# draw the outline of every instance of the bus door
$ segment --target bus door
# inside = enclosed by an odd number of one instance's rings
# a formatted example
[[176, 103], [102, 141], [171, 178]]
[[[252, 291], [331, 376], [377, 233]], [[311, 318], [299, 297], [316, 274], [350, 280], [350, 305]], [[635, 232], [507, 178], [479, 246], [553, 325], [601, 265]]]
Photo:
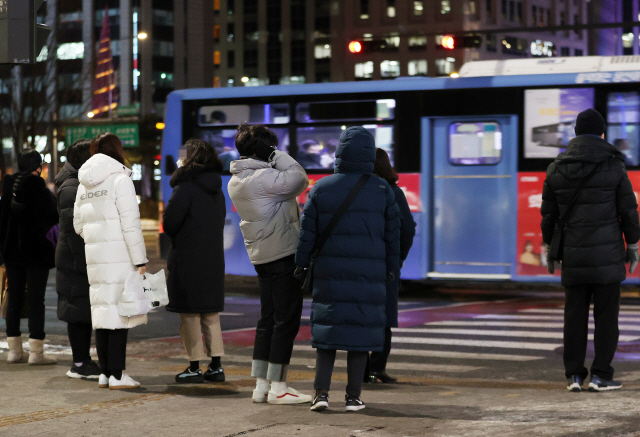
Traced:
[[515, 260], [517, 185], [517, 137], [518, 121], [517, 116], [474, 116], [464, 117], [429, 118], [423, 121], [424, 150], [433, 162], [422, 166], [431, 170], [431, 194], [431, 223], [427, 224], [431, 230], [430, 256], [428, 277], [458, 279], [510, 279], [515, 273]]

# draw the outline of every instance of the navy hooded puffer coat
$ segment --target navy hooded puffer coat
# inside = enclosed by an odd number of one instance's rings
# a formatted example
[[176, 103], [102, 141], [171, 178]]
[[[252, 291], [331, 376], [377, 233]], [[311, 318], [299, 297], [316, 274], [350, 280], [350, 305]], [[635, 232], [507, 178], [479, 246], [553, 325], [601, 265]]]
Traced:
[[[315, 348], [352, 351], [382, 351], [384, 343], [387, 273], [397, 271], [399, 264], [400, 240], [400, 215], [392, 189], [386, 181], [373, 175], [340, 220], [322, 249], [314, 265], [311, 320], [312, 343]], [[312, 189], [305, 204], [296, 256], [296, 265], [307, 268], [315, 244], [344, 199], [363, 174], [373, 174], [375, 155], [375, 141], [371, 134], [363, 127], [350, 127], [342, 133], [336, 156], [335, 174], [319, 180]]]

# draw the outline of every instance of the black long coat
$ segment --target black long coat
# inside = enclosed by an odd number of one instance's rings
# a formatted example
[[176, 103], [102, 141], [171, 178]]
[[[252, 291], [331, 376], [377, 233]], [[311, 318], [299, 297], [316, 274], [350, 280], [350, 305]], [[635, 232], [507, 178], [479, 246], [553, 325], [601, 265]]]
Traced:
[[168, 258], [168, 285], [169, 303], [166, 310], [181, 313], [212, 313], [224, 311], [224, 287], [225, 273], [223, 235], [226, 213], [225, 203], [220, 174], [221, 169], [199, 166], [186, 166], [177, 170], [170, 181], [174, 190], [164, 211], [163, 222], [164, 231], [171, 239], [172, 243]]
[[386, 314], [386, 327], [398, 327], [398, 296], [400, 285], [400, 273], [401, 265], [407, 257], [413, 242], [416, 231], [416, 224], [405, 196], [401, 188], [394, 184], [391, 185], [400, 214], [400, 264], [394, 274], [394, 280], [387, 283], [387, 292], [386, 297], [387, 301], [385, 310]]
[[624, 155], [600, 137], [582, 134], [571, 141], [566, 152], [559, 155], [548, 168], [543, 190], [542, 217], [541, 225], [544, 243], [551, 244], [555, 223], [559, 216], [565, 213], [581, 180], [591, 172], [595, 166], [601, 165], [580, 193], [569, 216], [568, 228], [565, 232], [562, 268], [562, 285], [575, 286], [586, 284], [609, 284], [621, 282], [626, 278], [625, 261], [625, 239], [628, 244], [636, 243], [640, 238], [640, 230], [636, 199], [624, 165]]
[[56, 268], [56, 289], [58, 296], [58, 302], [57, 315], [59, 319], [68, 323], [91, 323], [91, 310], [89, 296], [89, 284], [87, 274], [84, 241], [75, 231], [73, 225], [74, 205], [79, 184], [78, 171], [67, 161], [56, 178], [58, 212], [60, 219], [59, 239], [55, 254]]
[[[44, 268], [49, 269], [55, 267], [55, 249], [53, 243], [47, 239], [47, 234], [58, 221], [58, 216], [55, 196], [46, 186], [44, 179], [36, 175], [19, 173], [14, 175], [6, 175], [3, 180], [3, 189], [0, 201], [0, 247], [5, 263], [30, 268]], [[19, 183], [15, 184], [17, 178]]]

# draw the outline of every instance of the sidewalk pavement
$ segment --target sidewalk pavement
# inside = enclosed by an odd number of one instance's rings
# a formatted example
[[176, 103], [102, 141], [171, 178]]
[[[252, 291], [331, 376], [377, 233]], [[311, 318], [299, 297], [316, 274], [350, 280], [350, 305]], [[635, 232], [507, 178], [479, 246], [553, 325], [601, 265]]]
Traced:
[[[542, 381], [492, 380], [468, 378], [438, 378], [416, 372], [407, 372], [396, 385], [365, 385], [362, 397], [368, 408], [356, 413], [344, 411], [345, 369], [337, 366], [330, 396], [330, 409], [323, 413], [309, 412], [309, 405], [279, 406], [251, 403], [254, 381], [250, 376], [251, 348], [226, 344], [226, 355], [222, 360], [227, 376], [227, 382], [184, 385], [174, 384], [174, 375], [188, 366], [181, 342], [170, 339], [130, 343], [128, 350], [128, 373], [141, 382], [141, 388], [130, 391], [99, 389], [96, 382], [70, 379], [64, 375], [72, 363], [70, 355], [59, 355], [58, 366], [31, 367], [23, 364], [6, 365], [6, 353], [0, 354], [0, 433], [3, 437], [43, 435], [50, 436], [247, 436], [251, 437], [274, 436], [371, 436], [467, 436], [472, 437], [564, 435], [640, 437], [640, 405], [637, 401], [640, 385], [627, 385], [621, 392], [569, 394], [562, 383]], [[312, 394], [314, 370], [309, 359], [305, 365], [293, 365], [288, 375], [291, 385], [305, 393]], [[50, 338], [50, 342], [57, 344], [64, 339]]]

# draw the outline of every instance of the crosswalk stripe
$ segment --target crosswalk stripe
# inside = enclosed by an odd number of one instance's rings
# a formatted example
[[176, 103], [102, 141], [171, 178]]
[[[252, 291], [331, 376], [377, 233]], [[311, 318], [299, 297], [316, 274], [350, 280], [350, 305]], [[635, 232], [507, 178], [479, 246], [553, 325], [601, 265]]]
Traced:
[[[534, 309], [526, 309], [520, 310], [520, 312], [531, 313], [556, 313], [563, 314], [565, 309], [559, 308], [542, 308], [538, 309], [532, 308]], [[640, 312], [636, 311], [620, 311], [619, 314], [622, 315], [632, 316], [636, 316], [640, 318]]]
[[[564, 322], [529, 322], [507, 321], [494, 321], [490, 320], [474, 321], [458, 321], [438, 321], [425, 324], [425, 326], [461, 326], [484, 327], [511, 327], [548, 329], [546, 328], [560, 329], [564, 328]], [[640, 332], [640, 325], [619, 325], [619, 331], [636, 331]], [[589, 329], [594, 329], [595, 327], [593, 323], [589, 323]]]
[[[512, 320], [553, 320], [562, 321], [564, 317], [562, 314], [556, 315], [534, 315], [512, 314], [507, 315], [503, 314], [483, 314], [479, 315], [474, 315], [472, 319], [489, 319]], [[640, 319], [635, 317], [619, 317], [619, 322], [640, 322]], [[594, 319], [591, 315], [590, 320]]]
[[[496, 354], [491, 354], [467, 352], [440, 351], [434, 350], [402, 349], [392, 348], [391, 356], [429, 357], [436, 358], [459, 359], [487, 360], [508, 361], [530, 361], [542, 359], [545, 357], [524, 355]], [[294, 351], [315, 352], [315, 349], [308, 345], [294, 345]]]
[[506, 341], [476, 340], [457, 339], [445, 338], [411, 337], [403, 337], [395, 336], [391, 339], [393, 343], [415, 344], [429, 344], [440, 345], [459, 346], [484, 347], [514, 349], [545, 350], [549, 351], [553, 350], [562, 345], [551, 343], [546, 343]]
[[[462, 329], [428, 328], [392, 328], [393, 332], [420, 334], [442, 335], [445, 334], [459, 335], [482, 336], [520, 337], [525, 338], [554, 339], [563, 339], [563, 332], [539, 331], [525, 331], [503, 330]], [[620, 335], [619, 340], [624, 342], [627, 341], [634, 341], [640, 339], [640, 336], [634, 336]], [[588, 340], [593, 340], [593, 334], [588, 334]]]

